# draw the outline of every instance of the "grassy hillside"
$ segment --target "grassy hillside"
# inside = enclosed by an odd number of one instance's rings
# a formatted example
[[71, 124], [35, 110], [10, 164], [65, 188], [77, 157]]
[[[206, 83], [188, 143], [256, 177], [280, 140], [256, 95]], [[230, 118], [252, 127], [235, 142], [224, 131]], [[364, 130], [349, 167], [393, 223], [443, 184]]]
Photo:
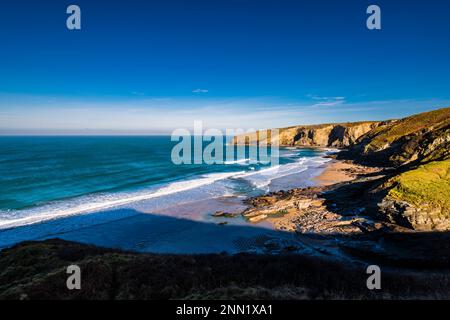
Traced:
[[351, 153], [359, 159], [380, 164], [398, 166], [414, 163], [424, 163], [437, 160], [443, 160], [450, 157], [450, 107], [436, 110], [415, 115], [380, 126], [370, 131], [361, 137], [350, 149]]
[[439, 129], [444, 127], [450, 125], [450, 107], [436, 110], [415, 115], [393, 122], [386, 126], [377, 128], [369, 132], [370, 142], [366, 145], [366, 149], [378, 150], [381, 149], [387, 145], [404, 137], [409, 135]]
[[416, 169], [408, 171], [399, 175], [391, 180], [396, 186], [389, 191], [388, 195], [395, 199], [408, 202], [416, 207], [423, 209], [427, 208], [432, 209], [439, 209], [443, 214], [450, 215], [450, 160], [431, 162], [425, 165], [421, 165]]

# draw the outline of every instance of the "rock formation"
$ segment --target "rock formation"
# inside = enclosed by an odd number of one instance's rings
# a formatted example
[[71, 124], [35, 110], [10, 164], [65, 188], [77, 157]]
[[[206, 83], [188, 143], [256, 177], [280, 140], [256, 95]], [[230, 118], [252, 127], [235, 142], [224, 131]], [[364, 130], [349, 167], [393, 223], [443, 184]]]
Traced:
[[[390, 122], [356, 122], [354, 123], [340, 123], [332, 124], [310, 125], [298, 126], [279, 129], [279, 142], [281, 146], [299, 146], [322, 147], [326, 147], [345, 148], [355, 143], [361, 136], [374, 129], [385, 125]], [[234, 138], [234, 143], [237, 144], [253, 145], [259, 143], [265, 143], [270, 144], [271, 131], [269, 129], [267, 135], [263, 131], [238, 136]], [[265, 136], [261, 138], [263, 132]]]

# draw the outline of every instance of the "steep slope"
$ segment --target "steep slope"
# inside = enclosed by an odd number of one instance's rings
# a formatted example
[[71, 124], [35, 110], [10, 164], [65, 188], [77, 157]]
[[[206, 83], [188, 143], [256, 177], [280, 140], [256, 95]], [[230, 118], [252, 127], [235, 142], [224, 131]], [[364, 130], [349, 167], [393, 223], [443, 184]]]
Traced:
[[374, 129], [363, 136], [345, 152], [338, 157], [354, 159], [359, 162], [397, 168], [389, 178], [371, 192], [383, 195], [381, 200], [378, 204], [379, 211], [388, 220], [413, 229], [422, 231], [439, 230], [450, 230], [450, 108], [444, 108], [411, 116]]
[[[279, 142], [281, 146], [298, 146], [321, 147], [329, 147], [344, 148], [349, 146], [356, 142], [358, 138], [370, 131], [381, 126], [385, 125], [390, 122], [383, 122], [370, 121], [366, 122], [342, 123], [331, 124], [309, 125], [304, 125], [279, 129]], [[266, 143], [270, 142], [271, 130], [268, 130], [267, 137], [261, 135], [265, 132], [259, 132], [241, 135], [234, 138], [234, 143], [242, 145], [253, 145], [259, 143]]]
[[384, 126], [380, 126], [368, 132], [357, 140], [355, 144], [351, 146], [349, 150], [351, 157], [364, 162], [396, 167], [406, 165], [424, 163], [432, 161], [448, 159], [450, 155], [450, 107], [436, 110], [411, 116], [397, 121], [393, 121]]

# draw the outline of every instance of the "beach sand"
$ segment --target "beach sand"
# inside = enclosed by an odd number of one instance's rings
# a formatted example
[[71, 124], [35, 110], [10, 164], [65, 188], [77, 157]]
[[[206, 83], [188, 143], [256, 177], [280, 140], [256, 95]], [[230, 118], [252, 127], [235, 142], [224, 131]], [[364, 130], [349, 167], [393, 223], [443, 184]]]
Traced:
[[360, 167], [350, 162], [348, 162], [333, 160], [332, 162], [328, 163], [326, 169], [318, 176], [313, 179], [319, 186], [329, 186], [337, 183], [349, 181], [353, 180], [356, 177], [351, 172]]

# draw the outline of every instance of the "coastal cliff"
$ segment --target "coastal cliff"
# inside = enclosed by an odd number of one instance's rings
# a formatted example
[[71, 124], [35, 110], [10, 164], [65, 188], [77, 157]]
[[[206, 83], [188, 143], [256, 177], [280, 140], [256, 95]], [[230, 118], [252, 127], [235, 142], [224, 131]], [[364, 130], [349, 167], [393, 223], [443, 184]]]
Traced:
[[450, 230], [450, 108], [444, 108], [411, 116], [372, 130], [363, 136], [353, 145], [349, 149], [347, 153], [343, 153], [338, 157], [354, 159], [356, 162], [394, 168], [393, 174], [387, 177], [385, 182], [371, 190], [371, 194], [383, 194], [382, 198], [378, 205], [380, 213], [390, 221], [406, 227], [421, 231], [440, 230]]
[[450, 158], [450, 107], [436, 110], [415, 115], [396, 121], [392, 121], [369, 131], [352, 144], [349, 149], [350, 157], [362, 162], [379, 165], [396, 167], [408, 165], [415, 165], [432, 161], [438, 161]]
[[[450, 230], [450, 107], [414, 115], [401, 119], [376, 122], [365, 122], [298, 126], [279, 129], [280, 146], [319, 147], [333, 147], [345, 149], [336, 155], [337, 160], [346, 160], [362, 165], [383, 168], [380, 178], [375, 179], [369, 184], [364, 184], [364, 189], [358, 191], [359, 198], [363, 199], [365, 210], [382, 219], [406, 228], [423, 231]], [[234, 143], [250, 145], [265, 141], [259, 138], [260, 133], [235, 137]], [[357, 178], [353, 184], [359, 183]], [[252, 214], [258, 216], [258, 212]]]
[[[341, 123], [332, 124], [304, 125], [278, 129], [279, 139], [280, 146], [298, 146], [321, 147], [327, 147], [344, 148], [354, 144], [360, 137], [372, 130], [390, 123], [390, 121], [376, 122], [378, 121], [369, 121], [365, 122]], [[263, 137], [262, 134], [266, 132], [259, 131], [254, 133], [239, 135], [234, 138], [234, 143], [240, 145], [254, 145], [258, 143], [263, 143], [270, 144], [271, 130], [267, 130], [267, 134]]]

